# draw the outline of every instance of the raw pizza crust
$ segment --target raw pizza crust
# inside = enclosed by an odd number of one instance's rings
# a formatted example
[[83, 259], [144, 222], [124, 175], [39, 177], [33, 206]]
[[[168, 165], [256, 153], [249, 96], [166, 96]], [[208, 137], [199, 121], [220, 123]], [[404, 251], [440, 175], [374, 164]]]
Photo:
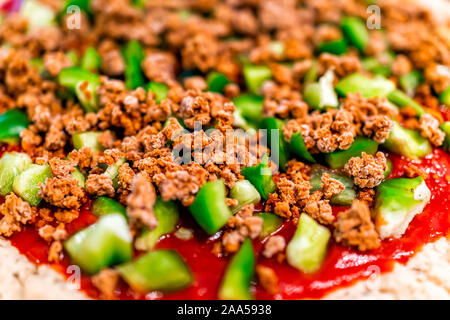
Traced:
[[[392, 272], [379, 275], [368, 281], [360, 281], [351, 287], [340, 289], [328, 295], [327, 299], [450, 299], [450, 239], [443, 238], [433, 243], [428, 244], [405, 265], [397, 264]], [[47, 266], [36, 266], [30, 262], [5, 240], [0, 239], [0, 299], [88, 299], [83, 293], [71, 288], [69, 283], [62, 276]]]

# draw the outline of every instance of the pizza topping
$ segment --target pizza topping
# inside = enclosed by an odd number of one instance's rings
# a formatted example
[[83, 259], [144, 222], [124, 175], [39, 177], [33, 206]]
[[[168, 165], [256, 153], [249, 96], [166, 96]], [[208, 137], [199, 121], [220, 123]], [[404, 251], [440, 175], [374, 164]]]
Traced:
[[433, 145], [438, 146], [442, 145], [445, 138], [445, 133], [439, 129], [439, 121], [430, 114], [424, 114], [420, 117], [419, 124], [419, 128], [422, 136], [428, 139]]
[[286, 244], [285, 240], [282, 236], [276, 235], [269, 237], [264, 247], [263, 256], [267, 258], [270, 258], [274, 256], [279, 253], [283, 252], [286, 246]]
[[153, 229], [157, 227], [158, 223], [153, 211], [153, 207], [155, 203], [156, 199], [155, 191], [153, 186], [145, 174], [137, 174], [134, 179], [132, 183], [131, 192], [127, 199], [127, 214], [134, 223], [138, 222], [150, 229]]
[[33, 210], [28, 202], [24, 201], [13, 193], [11, 193], [5, 197], [5, 202], [0, 205], [0, 211], [2, 215], [2, 219], [0, 221], [0, 234], [6, 237], [10, 236], [14, 233], [21, 230], [23, 225], [31, 221], [36, 215], [36, 210]]
[[385, 178], [384, 174], [387, 169], [386, 159], [383, 153], [377, 152], [374, 156], [366, 154], [365, 152], [362, 152], [361, 157], [352, 157], [343, 168], [346, 173], [354, 178], [354, 183], [362, 188], [372, 188], [380, 184]]

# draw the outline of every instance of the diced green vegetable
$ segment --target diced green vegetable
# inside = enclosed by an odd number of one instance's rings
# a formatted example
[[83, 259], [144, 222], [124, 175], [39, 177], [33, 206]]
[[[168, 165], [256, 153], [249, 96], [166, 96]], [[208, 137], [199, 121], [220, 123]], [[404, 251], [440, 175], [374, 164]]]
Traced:
[[372, 57], [369, 57], [362, 59], [362, 63], [363, 69], [368, 71], [373, 74], [382, 76], [387, 77], [391, 74], [391, 67], [392, 66], [381, 63], [377, 58]]
[[312, 188], [311, 192], [321, 189], [322, 184], [321, 180], [324, 173], [330, 174], [331, 178], [335, 179], [342, 183], [346, 188], [339, 194], [332, 196], [330, 200], [331, 204], [338, 205], [351, 205], [353, 200], [356, 198], [356, 192], [354, 188], [354, 184], [352, 179], [344, 175], [332, 170], [330, 170], [325, 167], [318, 165], [313, 165], [311, 169], [310, 176], [310, 184]]
[[104, 268], [129, 261], [132, 257], [132, 239], [126, 219], [119, 213], [112, 213], [102, 217], [95, 223], [86, 228], [79, 231], [64, 242], [64, 246], [70, 257], [75, 264], [79, 265], [82, 270], [89, 274], [95, 274]]
[[358, 73], [354, 73], [344, 78], [338, 82], [335, 89], [341, 96], [345, 96], [349, 93], [355, 93], [360, 92], [364, 98], [385, 97], [396, 88], [393, 82], [383, 77], [378, 75], [373, 78], [369, 78]]
[[5, 196], [13, 191], [13, 184], [15, 177], [25, 170], [32, 162], [30, 158], [27, 154], [23, 153], [13, 152], [9, 152], [4, 154], [0, 160], [0, 195]]
[[299, 132], [292, 134], [289, 144], [289, 148], [290, 152], [299, 158], [299, 159], [308, 161], [310, 163], [316, 163], [316, 161], [312, 155], [310, 154], [305, 145], [302, 134]]
[[341, 27], [343, 32], [349, 43], [356, 47], [360, 52], [364, 52], [365, 49], [369, 42], [370, 38], [369, 33], [364, 22], [361, 18], [357, 17], [343, 17], [341, 20]]
[[336, 108], [338, 105], [338, 99], [333, 87], [334, 76], [333, 71], [329, 70], [320, 78], [318, 83], [310, 83], [306, 85], [304, 90], [303, 97], [305, 102], [309, 105], [316, 109]]
[[174, 250], [165, 249], [161, 250], [152, 251], [140, 257], [136, 260], [120, 266], [117, 269], [126, 282], [134, 289], [143, 292], [152, 291], [156, 290], [166, 292], [177, 291], [185, 288], [192, 284], [194, 279], [192, 272], [181, 256]]
[[286, 164], [289, 158], [289, 151], [288, 146], [285, 140], [282, 132], [282, 128], [285, 123], [281, 120], [273, 117], [269, 117], [264, 119], [262, 124], [262, 128], [267, 130], [267, 142], [270, 148], [271, 152], [271, 160], [279, 166], [280, 170], [284, 170]]
[[272, 178], [272, 171], [268, 164], [268, 155], [266, 154], [258, 165], [251, 167], [244, 167], [241, 172], [244, 177], [253, 184], [253, 185], [258, 191], [262, 198], [266, 200], [268, 199], [269, 194], [275, 192], [276, 186]]
[[295, 268], [306, 273], [313, 273], [319, 269], [326, 255], [328, 242], [332, 233], [325, 227], [322, 226], [306, 214], [302, 213], [299, 219], [296, 232], [286, 248], [286, 255], [288, 263]]
[[262, 96], [251, 94], [241, 94], [232, 100], [236, 107], [236, 111], [239, 111], [239, 113], [244, 119], [257, 127], [261, 126], [262, 118], [262, 112], [264, 99]]
[[46, 27], [55, 26], [55, 12], [48, 6], [38, 1], [32, 0], [26, 0], [22, 5], [20, 11], [20, 15], [28, 19], [28, 30], [35, 30], [39, 28]]
[[85, 12], [85, 13], [89, 15], [92, 14], [91, 7], [90, 9], [90, 4], [91, 0], [66, 0], [65, 3], [64, 8], [62, 11], [63, 13], [67, 13], [67, 9], [72, 6], [76, 6], [81, 10]]
[[252, 295], [250, 292], [250, 285], [254, 274], [255, 262], [255, 257], [251, 241], [248, 237], [243, 243], [237, 254], [233, 256], [225, 272], [218, 294], [219, 299], [224, 300], [249, 300], [253, 299]]
[[21, 132], [28, 127], [29, 123], [27, 116], [25, 113], [17, 109], [11, 109], [0, 115], [0, 142], [11, 143], [13, 144], [18, 142], [20, 137]]
[[162, 83], [154, 82], [149, 82], [146, 87], [147, 91], [151, 91], [156, 97], [156, 102], [159, 103], [163, 100], [166, 99], [169, 89], [169, 88], [166, 84]]
[[226, 196], [225, 186], [222, 180], [215, 180], [217, 181], [208, 182], [201, 187], [194, 201], [190, 206], [189, 209], [197, 223], [209, 234], [214, 234], [225, 225], [231, 216], [231, 212], [227, 205], [225, 200]]
[[86, 112], [94, 112], [98, 111], [99, 107], [99, 103], [98, 99], [97, 90], [100, 84], [99, 75], [90, 72], [81, 68], [77, 67], [70, 67], [62, 70], [61, 71], [58, 77], [59, 84], [66, 87], [76, 94], [77, 97]]
[[402, 155], [412, 159], [418, 159], [432, 152], [431, 146], [429, 142], [426, 138], [422, 137], [418, 131], [408, 129], [401, 127], [396, 121], [393, 128], [392, 128], [388, 138], [383, 144], [383, 147], [394, 153]]
[[144, 51], [140, 43], [136, 40], [130, 40], [125, 46], [123, 50], [123, 56], [125, 63], [125, 84], [128, 89], [133, 90], [139, 87], [144, 87], [144, 76], [141, 68], [141, 64], [144, 59]]
[[108, 166], [104, 173], [104, 175], [111, 179], [113, 182], [113, 187], [117, 189], [119, 186], [118, 175], [119, 177], [119, 170], [120, 166], [124, 164], [126, 160], [126, 158], [124, 157], [122, 157], [118, 159], [116, 163], [113, 164]]
[[378, 186], [375, 201], [375, 218], [376, 226], [382, 239], [390, 237], [398, 238], [403, 235], [415, 215], [421, 213], [431, 197], [431, 193], [426, 184], [423, 178], [419, 176], [415, 178], [401, 178], [385, 180]]
[[72, 50], [67, 52], [66, 53], [66, 57], [71, 61], [71, 65], [74, 66], [76, 66], [78, 63], [78, 55], [76, 51]]
[[231, 83], [227, 77], [224, 74], [217, 72], [214, 71], [209, 73], [206, 79], [207, 84], [208, 86], [208, 90], [213, 92], [222, 93], [226, 85], [230, 84]]
[[421, 72], [417, 70], [413, 70], [411, 71], [398, 77], [398, 82], [400, 86], [409, 96], [413, 96], [419, 84], [423, 81], [423, 77]]
[[90, 131], [88, 132], [84, 132], [76, 133], [72, 135], [72, 140], [74, 147], [78, 150], [79, 150], [84, 147], [88, 147], [93, 151], [101, 151], [104, 149], [101, 145], [98, 140], [98, 138], [101, 133], [102, 132], [96, 132]]
[[442, 123], [440, 127], [443, 132], [445, 133], [445, 137], [443, 145], [444, 150], [450, 152], [450, 121], [445, 121], [447, 122]]
[[316, 82], [318, 75], [318, 64], [317, 60], [313, 60], [311, 66], [306, 73], [303, 80], [304, 80], [304, 83]]
[[393, 90], [387, 95], [388, 100], [396, 105], [401, 108], [404, 107], [408, 106], [412, 107], [415, 111], [418, 117], [422, 115], [427, 112], [423, 109], [423, 107], [410, 97], [403, 92], [399, 90]]
[[347, 47], [347, 43], [346, 39], [342, 37], [342, 38], [336, 40], [324, 42], [320, 44], [319, 43], [318, 50], [320, 53], [327, 52], [336, 55], [340, 55], [346, 53], [348, 48]]
[[443, 104], [447, 106], [450, 106], [450, 85], [446, 90], [439, 95], [439, 101]]
[[37, 206], [42, 199], [38, 197], [39, 187], [39, 183], [45, 183], [46, 178], [51, 178], [52, 174], [49, 165], [45, 164], [45, 165], [30, 164], [27, 168], [14, 178], [13, 186], [13, 191], [32, 206]]
[[110, 214], [114, 213], [118, 213], [122, 215], [127, 219], [126, 208], [120, 203], [110, 198], [106, 197], [99, 197], [93, 201], [91, 212], [96, 216], [99, 217]]
[[283, 42], [279, 41], [271, 41], [271, 43], [269, 45], [270, 50], [276, 55], [281, 58], [284, 56], [285, 52], [285, 46]]
[[251, 182], [247, 180], [241, 180], [236, 183], [230, 191], [229, 197], [238, 201], [238, 205], [232, 208], [232, 214], [236, 213], [245, 205], [258, 203], [262, 199], [257, 189], [253, 186]]
[[78, 185], [84, 188], [85, 188], [85, 182], [86, 178], [82, 172], [77, 168], [75, 168], [75, 169], [71, 174], [72, 179], [76, 180], [78, 183]]
[[387, 178], [392, 171], [393, 165], [392, 161], [388, 158], [387, 157], [386, 162], [387, 168], [384, 174], [384, 177]]
[[177, 204], [173, 201], [164, 201], [159, 197], [153, 207], [153, 211], [158, 223], [157, 227], [151, 230], [145, 229], [138, 237], [135, 242], [135, 246], [138, 250], [147, 251], [153, 249], [159, 239], [163, 235], [174, 231], [179, 220], [179, 209]]
[[253, 93], [258, 94], [264, 82], [272, 78], [272, 73], [269, 67], [264, 65], [244, 65], [243, 72], [246, 84], [249, 91]]
[[348, 149], [344, 150], [339, 150], [329, 153], [325, 153], [325, 161], [331, 169], [339, 169], [343, 168], [350, 158], [355, 157], [360, 157], [362, 152], [364, 152], [367, 154], [373, 155], [377, 152], [378, 148], [378, 143], [368, 138], [364, 137], [356, 137], [353, 143]]
[[93, 71], [97, 71], [101, 68], [102, 60], [99, 53], [97, 51], [94, 47], [88, 47], [85, 51], [83, 56], [81, 60], [81, 68], [87, 70], [91, 72]]
[[257, 213], [254, 215], [260, 217], [264, 220], [263, 221], [262, 229], [260, 234], [260, 238], [264, 238], [270, 235], [276, 231], [281, 227], [283, 223], [283, 219], [277, 215], [276, 215], [272, 213], [263, 212], [261, 213]]

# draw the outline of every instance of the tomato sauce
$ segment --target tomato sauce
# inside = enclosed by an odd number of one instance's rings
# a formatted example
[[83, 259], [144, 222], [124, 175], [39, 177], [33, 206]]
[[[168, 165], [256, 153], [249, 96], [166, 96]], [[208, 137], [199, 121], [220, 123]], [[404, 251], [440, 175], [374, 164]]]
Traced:
[[[374, 275], [392, 270], [395, 262], [406, 263], [425, 244], [449, 234], [450, 226], [450, 197], [449, 193], [450, 175], [450, 155], [440, 149], [434, 149], [433, 153], [418, 161], [412, 161], [396, 155], [388, 155], [394, 165], [389, 178], [403, 177], [407, 167], [413, 164], [428, 174], [426, 182], [432, 193], [431, 200], [422, 213], [414, 218], [402, 238], [384, 240], [378, 249], [362, 253], [332, 242], [329, 247], [324, 263], [319, 271], [308, 276], [291, 267], [285, 262], [278, 262], [273, 259], [265, 259], [260, 253], [264, 242], [257, 239], [253, 243], [257, 256], [257, 263], [273, 268], [279, 279], [279, 293], [271, 296], [255, 283], [252, 289], [257, 299], [317, 299], [332, 291], [353, 284], [356, 280], [367, 279]], [[183, 257], [191, 268], [195, 276], [195, 281], [193, 285], [180, 292], [168, 294], [153, 292], [144, 295], [135, 292], [122, 282], [116, 291], [117, 299], [216, 299], [221, 279], [229, 259], [215, 256], [211, 251], [218, 235], [209, 237], [197, 227], [188, 214], [182, 214], [181, 226], [195, 229], [195, 237], [187, 241], [179, 239], [172, 234], [167, 235], [159, 241], [157, 248], [175, 248]], [[37, 264], [47, 264], [48, 244], [39, 237], [37, 231], [32, 227], [26, 227], [23, 231], [15, 234], [10, 239], [12, 244], [31, 261]], [[81, 209], [80, 216], [66, 227], [70, 234], [95, 222], [98, 219], [89, 212], [90, 202]], [[91, 297], [98, 298], [98, 292], [93, 286], [88, 276], [81, 276], [81, 288]], [[288, 242], [293, 235], [296, 227], [290, 222], [286, 222], [275, 233], [283, 236]], [[62, 255], [60, 263], [49, 264], [56, 270], [69, 277], [67, 270], [70, 263], [67, 257]], [[344, 207], [334, 207], [334, 213], [347, 209]]]

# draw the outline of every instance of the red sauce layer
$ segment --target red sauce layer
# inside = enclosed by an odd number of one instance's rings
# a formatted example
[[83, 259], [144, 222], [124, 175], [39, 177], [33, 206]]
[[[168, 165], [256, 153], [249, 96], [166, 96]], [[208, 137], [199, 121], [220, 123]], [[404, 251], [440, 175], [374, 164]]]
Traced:
[[[394, 155], [388, 155], [393, 162], [393, 169], [389, 178], [403, 177], [406, 168], [412, 164], [429, 173], [426, 182], [432, 193], [432, 199], [423, 212], [415, 217], [402, 238], [385, 240], [379, 249], [363, 253], [344, 247], [332, 242], [322, 267], [319, 271], [311, 275], [306, 275], [291, 267], [285, 262], [281, 263], [263, 258], [259, 253], [264, 243], [259, 240], [253, 241], [258, 263], [274, 268], [279, 280], [279, 295], [270, 295], [257, 285], [253, 287], [256, 299], [285, 299], [320, 298], [330, 291], [349, 285], [360, 279], [367, 279], [372, 275], [392, 270], [394, 262], [405, 263], [425, 244], [449, 234], [450, 226], [450, 197], [449, 193], [450, 173], [450, 155], [439, 149], [435, 149], [432, 154], [419, 161], [413, 161]], [[183, 215], [180, 225], [196, 229], [195, 237], [187, 241], [180, 240], [171, 234], [159, 241], [158, 248], [174, 248], [183, 256], [195, 275], [195, 283], [190, 287], [180, 292], [165, 295], [158, 293], [139, 294], [130, 289], [125, 283], [121, 283], [117, 291], [117, 298], [124, 299], [216, 299], [218, 288], [228, 260], [227, 258], [217, 257], [211, 252], [215, 240], [214, 236], [209, 238], [198, 229], [188, 215]], [[47, 264], [48, 244], [40, 238], [34, 228], [28, 227], [21, 232], [14, 235], [11, 239], [12, 244], [23, 254], [36, 264]], [[80, 217], [71, 223], [67, 228], [72, 233], [95, 222], [97, 218], [89, 212], [90, 203], [81, 209]], [[83, 275], [80, 287], [91, 297], [98, 298], [98, 292], [92, 285], [89, 277]], [[295, 226], [287, 221], [276, 233], [282, 235], [289, 241], [295, 230]], [[53, 268], [69, 277], [66, 271], [71, 262], [64, 255], [59, 264], [51, 264]], [[335, 213], [347, 208], [337, 207], [333, 209]]]

